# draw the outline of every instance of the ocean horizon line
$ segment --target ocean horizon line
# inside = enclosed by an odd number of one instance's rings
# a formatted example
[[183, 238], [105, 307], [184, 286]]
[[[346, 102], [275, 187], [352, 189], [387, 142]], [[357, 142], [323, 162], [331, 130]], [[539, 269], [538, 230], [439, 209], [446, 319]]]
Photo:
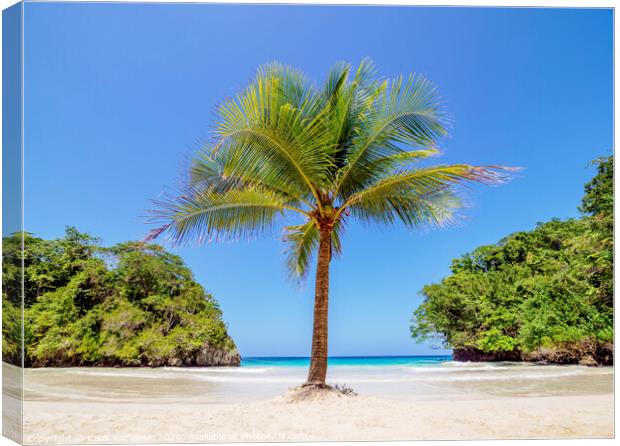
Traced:
[[[420, 358], [427, 357], [431, 358], [446, 357], [452, 357], [452, 354], [446, 354], [430, 355], [432, 354], [418, 355], [415, 354], [411, 355], [342, 355], [328, 356], [328, 359], [360, 359], [383, 358]], [[242, 359], [310, 359], [310, 356], [293, 356], [271, 355], [242, 355]]]
[[[408, 366], [412, 365], [421, 366], [425, 366], [438, 365], [442, 363], [451, 361], [453, 359], [452, 355], [391, 355], [387, 356], [334, 356], [328, 357], [327, 361], [332, 366]], [[307, 367], [310, 363], [310, 357], [306, 356], [286, 357], [267, 356], [259, 357], [241, 357], [241, 366], [256, 367], [254, 366], [279, 367]]]

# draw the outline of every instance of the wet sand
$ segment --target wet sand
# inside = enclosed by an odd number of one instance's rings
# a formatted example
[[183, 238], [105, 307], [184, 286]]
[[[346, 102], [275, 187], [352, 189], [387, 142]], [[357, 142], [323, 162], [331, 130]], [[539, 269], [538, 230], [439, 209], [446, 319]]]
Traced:
[[[303, 381], [305, 369], [281, 367], [123, 369], [84, 368], [62, 369], [28, 369], [24, 376], [24, 442], [32, 444], [158, 442], [312, 441], [330, 440], [502, 439], [515, 438], [608, 438], [613, 437], [613, 369], [575, 366], [540, 366], [528, 364], [449, 363], [436, 367], [332, 367], [329, 381], [351, 386], [359, 393], [357, 397], [291, 403], [280, 397], [289, 388]], [[19, 370], [4, 364], [4, 373], [15, 373]]]

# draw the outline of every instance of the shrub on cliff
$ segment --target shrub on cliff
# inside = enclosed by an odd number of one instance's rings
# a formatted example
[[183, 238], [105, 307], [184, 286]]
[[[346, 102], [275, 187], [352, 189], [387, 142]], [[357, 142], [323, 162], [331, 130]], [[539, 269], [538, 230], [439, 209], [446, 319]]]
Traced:
[[414, 338], [421, 339], [439, 335], [446, 345], [459, 350], [494, 354], [499, 357], [508, 352], [518, 352], [528, 358], [553, 360], [563, 362], [591, 361], [608, 362], [613, 341], [613, 157], [598, 160], [598, 174], [587, 186], [581, 209], [584, 214], [581, 219], [555, 220], [538, 225], [533, 231], [514, 233], [495, 245], [483, 246], [451, 262], [452, 274], [439, 283], [425, 286], [422, 291], [426, 301], [414, 312], [412, 331]]
[[[64, 237], [57, 240], [44, 240], [25, 233], [24, 280], [24, 306], [25, 364], [37, 366], [85, 365], [167, 365], [196, 364], [196, 356], [206, 348], [232, 352], [236, 349], [228, 334], [216, 301], [194, 280], [191, 272], [178, 256], [169, 253], [159, 246], [129, 242], [106, 248], [99, 246], [100, 241], [69, 227]], [[21, 233], [4, 239], [3, 270], [5, 286], [3, 296], [3, 361], [19, 363], [19, 336], [20, 278], [19, 270]]]

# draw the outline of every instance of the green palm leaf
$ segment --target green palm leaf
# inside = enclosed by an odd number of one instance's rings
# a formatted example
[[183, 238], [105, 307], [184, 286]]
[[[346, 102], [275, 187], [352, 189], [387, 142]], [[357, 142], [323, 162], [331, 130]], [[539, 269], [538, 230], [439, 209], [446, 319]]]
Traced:
[[211, 151], [201, 151], [196, 156], [191, 165], [188, 185], [192, 187], [197, 187], [208, 188], [213, 191], [221, 193], [236, 189], [241, 190], [250, 187], [266, 190], [284, 197], [289, 203], [297, 206], [302, 202], [306, 202], [302, 194], [294, 189], [287, 187], [287, 183], [280, 181], [266, 174], [258, 165], [256, 169], [252, 170], [240, 171], [235, 175], [228, 174], [221, 156], [218, 156], [219, 152]]
[[370, 180], [375, 179], [376, 171], [372, 169], [374, 161], [403, 153], [402, 145], [432, 149], [437, 146], [440, 138], [446, 135], [446, 118], [441, 100], [435, 86], [424, 77], [411, 74], [406, 81], [402, 76], [392, 80], [378, 97], [374, 104], [374, 108], [367, 117], [357, 136], [352, 142], [352, 147], [347, 156], [347, 161], [335, 189], [344, 195], [348, 195], [362, 187]]
[[342, 205], [341, 209], [349, 209], [352, 214], [362, 220], [391, 224], [399, 221], [409, 228], [421, 225], [444, 226], [455, 221], [454, 210], [462, 206], [456, 194], [456, 187], [468, 182], [475, 182], [487, 184], [497, 184], [508, 180], [508, 169], [497, 166], [478, 167], [463, 164], [459, 165], [439, 166], [404, 171], [385, 177], [354, 194]]
[[281, 183], [301, 194], [317, 196], [317, 187], [323, 183], [328, 176], [331, 160], [330, 153], [324, 149], [329, 143], [329, 135], [322, 125], [309, 125], [309, 120], [315, 113], [318, 104], [315, 93], [299, 94], [299, 81], [292, 81], [290, 76], [276, 78], [273, 67], [260, 70], [255, 81], [235, 99], [228, 100], [220, 106], [215, 134], [218, 139], [215, 149], [223, 161], [226, 175], [239, 175], [247, 171], [260, 173], [272, 183]]
[[189, 188], [184, 194], [169, 200], [156, 201], [159, 209], [155, 214], [154, 220], [162, 223], [169, 236], [176, 245], [188, 242], [203, 242], [214, 236], [221, 238], [235, 239], [244, 236], [253, 236], [269, 227], [277, 215], [281, 215], [288, 207], [284, 199], [273, 192], [250, 188], [239, 190], [234, 189], [219, 193], [210, 188]]
[[[287, 226], [284, 239], [287, 244], [286, 255], [286, 264], [289, 275], [292, 279], [303, 281], [307, 276], [311, 262], [319, 246], [319, 228], [315, 221], [309, 220], [304, 223], [299, 225]], [[341, 235], [344, 228], [344, 221], [340, 219], [335, 225], [331, 237], [332, 254], [341, 254]]]

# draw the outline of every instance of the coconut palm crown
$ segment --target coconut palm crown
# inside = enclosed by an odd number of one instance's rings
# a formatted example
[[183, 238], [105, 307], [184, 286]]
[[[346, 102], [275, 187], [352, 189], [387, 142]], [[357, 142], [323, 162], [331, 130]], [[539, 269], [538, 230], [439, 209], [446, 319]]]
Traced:
[[313, 257], [317, 256], [313, 332], [310, 369], [306, 385], [324, 387], [327, 369], [327, 345], [329, 266], [333, 255], [341, 252], [341, 236], [347, 223], [352, 219], [389, 225], [400, 223], [409, 228], [447, 225], [455, 220], [455, 212], [460, 206], [459, 191], [465, 182], [492, 184], [506, 180], [508, 169], [497, 166], [476, 166], [461, 164], [420, 167], [418, 161], [438, 153], [439, 142], [446, 134], [447, 121], [442, 101], [435, 86], [422, 76], [412, 74], [387, 80], [379, 78], [372, 63], [365, 59], [355, 71], [348, 63], [338, 63], [330, 70], [324, 83], [318, 86], [296, 68], [274, 63], [260, 67], [255, 78], [246, 89], [235, 97], [224, 101], [217, 109], [212, 144], [198, 152], [192, 162], [186, 187], [177, 195], [156, 202], [153, 219], [159, 226], [148, 236], [149, 241], [164, 234], [174, 243], [203, 242], [212, 238], [235, 238], [255, 235], [285, 221], [282, 217], [298, 215], [297, 224], [284, 226], [288, 269], [292, 277], [305, 278]]

